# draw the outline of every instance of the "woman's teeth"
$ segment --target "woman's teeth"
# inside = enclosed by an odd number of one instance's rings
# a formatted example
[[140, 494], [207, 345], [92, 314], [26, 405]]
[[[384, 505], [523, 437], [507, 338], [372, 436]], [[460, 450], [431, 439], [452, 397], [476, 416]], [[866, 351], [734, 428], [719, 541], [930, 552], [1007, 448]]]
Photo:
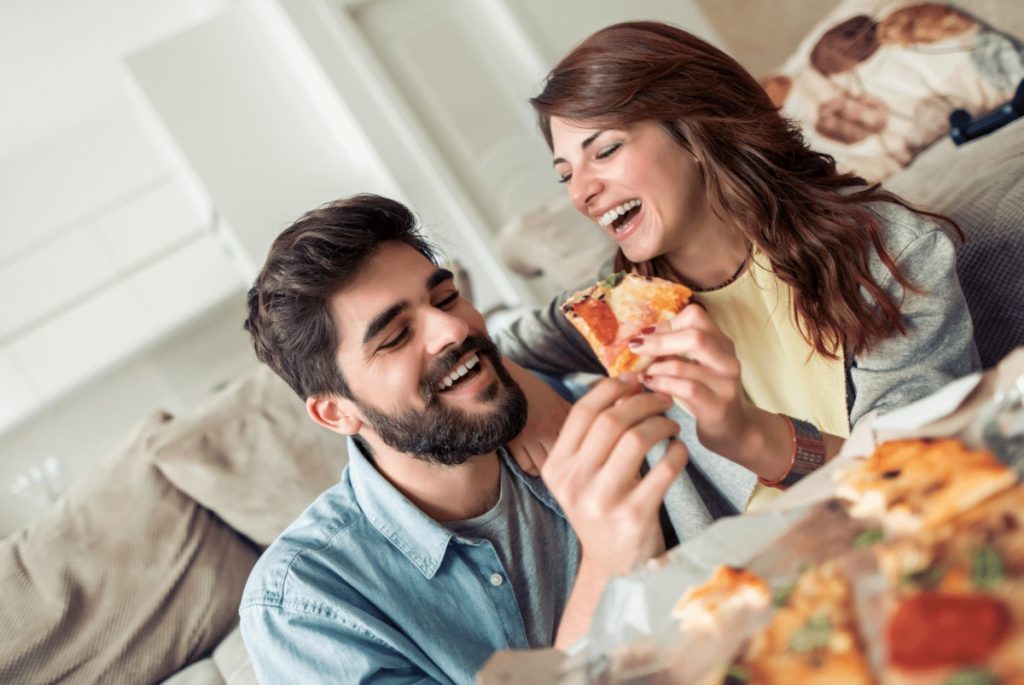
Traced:
[[458, 366], [442, 379], [437, 386], [439, 391], [443, 391], [449, 388], [478, 364], [479, 360], [478, 356], [475, 354], [464, 363]]
[[598, 219], [598, 223], [603, 227], [607, 227], [619, 217], [625, 215], [628, 211], [641, 205], [640, 199], [633, 199], [609, 210]]

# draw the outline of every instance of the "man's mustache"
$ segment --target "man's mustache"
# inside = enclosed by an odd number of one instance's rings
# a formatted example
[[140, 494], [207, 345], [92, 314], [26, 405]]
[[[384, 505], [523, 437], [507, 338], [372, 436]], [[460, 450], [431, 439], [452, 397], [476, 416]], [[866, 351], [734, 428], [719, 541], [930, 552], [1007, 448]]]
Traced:
[[494, 362], [501, 357], [497, 348], [491, 340], [478, 334], [470, 334], [458, 348], [447, 352], [438, 359], [433, 370], [421, 382], [421, 394], [428, 403], [432, 401], [437, 393], [436, 389], [441, 380], [454, 370], [463, 358], [473, 352], [486, 356]]

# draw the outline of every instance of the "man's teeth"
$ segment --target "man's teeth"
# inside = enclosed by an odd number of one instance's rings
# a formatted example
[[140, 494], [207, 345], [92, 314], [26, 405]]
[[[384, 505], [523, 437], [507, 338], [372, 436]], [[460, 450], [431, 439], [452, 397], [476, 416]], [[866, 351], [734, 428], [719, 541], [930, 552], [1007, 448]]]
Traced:
[[639, 199], [633, 199], [613, 208], [601, 216], [597, 222], [603, 227], [607, 227], [617, 218], [635, 207], [640, 206], [641, 202]]
[[459, 379], [466, 374], [480, 362], [478, 357], [475, 353], [471, 358], [451, 371], [438, 385], [439, 390], [444, 390], [450, 387]]

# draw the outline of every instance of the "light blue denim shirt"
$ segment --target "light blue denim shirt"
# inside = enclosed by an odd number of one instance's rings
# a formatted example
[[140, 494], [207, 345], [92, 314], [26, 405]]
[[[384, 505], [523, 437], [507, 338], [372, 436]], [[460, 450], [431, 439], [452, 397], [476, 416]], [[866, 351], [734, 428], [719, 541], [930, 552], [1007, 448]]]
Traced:
[[[504, 468], [502, 500], [514, 503], [514, 524], [528, 540], [500, 556], [488, 540], [460, 536], [428, 517], [393, 487], [350, 440], [350, 461], [339, 483], [321, 495], [261, 556], [246, 585], [240, 608], [242, 635], [260, 681], [265, 685], [332, 683], [472, 683], [476, 672], [496, 650], [551, 646], [580, 561], [577, 538], [542, 481], [524, 475], [503, 450], [499, 451]], [[527, 608], [517, 603], [516, 592], [523, 596], [524, 585], [549, 596]], [[500, 557], [515, 559], [520, 567], [507, 570]]]

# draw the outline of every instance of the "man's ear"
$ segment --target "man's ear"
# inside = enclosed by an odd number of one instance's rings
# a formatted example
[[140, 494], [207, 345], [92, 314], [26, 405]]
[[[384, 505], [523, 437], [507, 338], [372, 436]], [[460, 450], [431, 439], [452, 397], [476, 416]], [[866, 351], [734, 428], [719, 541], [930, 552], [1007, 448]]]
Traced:
[[362, 427], [362, 420], [351, 401], [335, 395], [324, 395], [307, 398], [306, 403], [307, 412], [314, 422], [328, 429], [344, 435], [356, 435]]

